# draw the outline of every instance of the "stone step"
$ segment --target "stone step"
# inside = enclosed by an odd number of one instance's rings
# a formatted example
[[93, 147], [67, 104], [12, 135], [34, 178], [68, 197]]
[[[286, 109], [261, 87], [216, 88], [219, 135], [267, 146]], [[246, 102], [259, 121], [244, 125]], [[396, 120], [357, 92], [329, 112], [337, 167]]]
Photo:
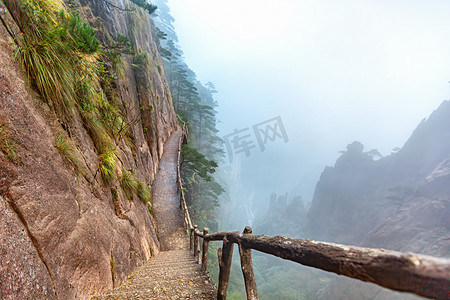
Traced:
[[153, 286], [151, 287], [157, 286], [178, 285], [182, 286], [186, 285], [201, 284], [205, 283], [206, 284], [210, 282], [210, 278], [206, 275], [195, 273], [185, 274], [187, 275], [172, 273], [167, 275], [171, 277], [162, 276], [158, 277], [154, 277], [148, 280], [142, 279], [128, 281], [124, 281], [117, 289], [124, 287], [142, 288], [146, 286]]
[[136, 273], [138, 270], [147, 269], [151, 269], [166, 268], [170, 268], [178, 266], [187, 265], [196, 265], [201, 266], [200, 264], [196, 263], [196, 261], [192, 259], [193, 260], [185, 260], [177, 262], [157, 262], [150, 264], [146, 264], [136, 269]]
[[92, 299], [198, 299], [214, 299], [216, 296], [216, 288], [210, 277], [201, 270], [201, 265], [198, 264], [189, 250], [174, 250], [162, 252], [157, 256], [153, 258], [145, 264], [139, 267], [133, 272], [117, 287], [104, 295], [95, 297]]
[[168, 274], [174, 275], [176, 274], [180, 276], [188, 276], [201, 273], [201, 271], [196, 268], [188, 267], [190, 266], [186, 266], [184, 267], [180, 267], [176, 269], [153, 269], [143, 270], [132, 275], [127, 278], [130, 280], [140, 280], [138, 279], [148, 280], [154, 278], [158, 278], [166, 276]]
[[216, 292], [212, 291], [203, 291], [201, 290], [185, 291], [164, 289], [156, 290], [151, 289], [149, 290], [132, 291], [128, 292], [115, 294], [102, 296], [93, 298], [93, 299], [98, 300], [111, 300], [134, 299], [191, 299], [195, 300], [200, 299], [216, 299]]
[[179, 257], [167, 258], [155, 260], [151, 260], [150, 264], [148, 265], [163, 263], [170, 263], [183, 262], [183, 261], [187, 262], [191, 262], [195, 261], [194, 257], [192, 256], [190, 257]]

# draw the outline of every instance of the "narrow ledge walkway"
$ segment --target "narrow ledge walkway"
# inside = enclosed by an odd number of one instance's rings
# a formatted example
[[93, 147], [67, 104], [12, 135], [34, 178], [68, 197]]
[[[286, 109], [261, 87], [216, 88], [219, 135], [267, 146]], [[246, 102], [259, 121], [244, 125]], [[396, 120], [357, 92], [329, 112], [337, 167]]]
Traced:
[[217, 297], [216, 287], [208, 275], [201, 271], [201, 266], [197, 264], [189, 248], [189, 239], [185, 230], [179, 195], [177, 189], [177, 170], [178, 148], [179, 139], [182, 132], [176, 130], [164, 144], [164, 152], [160, 162], [158, 172], [152, 185], [152, 202], [159, 231], [159, 238], [161, 246], [161, 252], [143, 265], [137, 268], [116, 288], [101, 296], [94, 297], [94, 299], [213, 299]]
[[155, 213], [161, 246], [162, 251], [185, 249], [189, 248], [189, 239], [186, 233], [184, 222], [183, 212], [180, 208], [180, 197], [178, 192], [177, 179], [177, 165], [179, 140], [182, 132], [176, 130], [165, 143], [163, 155], [159, 164], [158, 171], [152, 186], [152, 203]]

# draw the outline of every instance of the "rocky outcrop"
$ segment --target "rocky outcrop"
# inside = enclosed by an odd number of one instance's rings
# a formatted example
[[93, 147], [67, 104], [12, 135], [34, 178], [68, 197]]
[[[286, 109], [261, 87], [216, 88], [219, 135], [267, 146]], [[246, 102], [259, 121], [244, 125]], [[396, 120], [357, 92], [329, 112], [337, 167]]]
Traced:
[[285, 235], [294, 238], [300, 238], [304, 236], [303, 228], [305, 227], [304, 221], [306, 218], [307, 209], [305, 207], [301, 196], [288, 197], [288, 193], [278, 196], [276, 193], [272, 193], [270, 199], [268, 210], [265, 215], [256, 219], [253, 228], [256, 232], [266, 235]]
[[[0, 299], [86, 299], [95, 294], [113, 288], [133, 270], [158, 252], [160, 247], [155, 229], [155, 223], [145, 204], [137, 199], [130, 201], [123, 195], [118, 180], [106, 184], [100, 175], [98, 155], [91, 139], [80, 118], [73, 120], [71, 135], [81, 162], [83, 172], [77, 172], [75, 167], [65, 160], [55, 146], [55, 136], [64, 129], [56, 116], [43, 102], [25, 77], [19, 62], [13, 60], [17, 47], [11, 36], [20, 32], [5, 8], [4, 2], [0, 2], [2, 10], [1, 15], [4, 22], [0, 24], [0, 124], [6, 129], [0, 133], [0, 139], [7, 139], [0, 152]], [[123, 73], [114, 83], [114, 88], [120, 98], [128, 103], [127, 118], [133, 120], [131, 133], [134, 143], [130, 145], [123, 140], [117, 140], [118, 178], [122, 169], [134, 170], [136, 177], [150, 185], [155, 175], [165, 142], [178, 125], [158, 51], [151, 34], [151, 24], [148, 14], [139, 11], [139, 21], [109, 7], [102, 1], [85, 2], [91, 6], [92, 17], [102, 17], [107, 30], [112, 36], [118, 32], [128, 36], [136, 46], [150, 54], [140, 82], [141, 88], [137, 89], [135, 72], [132, 65], [133, 57], [125, 56]], [[135, 22], [136, 34], [128, 32], [129, 22]], [[123, 5], [123, 1], [109, 0], [118, 6]], [[153, 109], [140, 109], [144, 106]]]
[[[391, 155], [374, 161], [369, 153], [363, 151], [363, 146], [357, 142], [352, 143], [337, 161], [334, 167], [326, 167], [317, 186], [308, 216], [308, 229], [312, 236], [318, 238], [374, 247], [387, 247], [394, 250], [401, 250], [405, 249], [435, 255], [448, 255], [450, 251], [431, 251], [414, 247], [410, 239], [425, 228], [446, 229], [448, 234], [450, 219], [446, 218], [449, 212], [450, 191], [448, 187], [448, 169], [450, 150], [450, 141], [447, 136], [450, 129], [450, 101], [445, 101], [429, 118], [420, 124], [401, 150]], [[399, 232], [396, 236], [382, 238], [380, 235], [387, 230], [392, 234], [397, 228]], [[386, 222], [396, 226], [383, 227]], [[418, 215], [414, 215], [415, 210]]]
[[[450, 256], [450, 143], [449, 135], [450, 129], [450, 101], [446, 101], [427, 119], [422, 121], [401, 150], [391, 155], [374, 161], [370, 153], [363, 152], [363, 147], [358, 141], [348, 146], [347, 150], [337, 161], [334, 167], [327, 167], [322, 174], [316, 189], [308, 218], [308, 230], [311, 238], [350, 244], [446, 257]], [[405, 295], [395, 295], [374, 285], [364, 284], [346, 279], [340, 279], [321, 291], [319, 299], [340, 299], [335, 295], [346, 295], [346, 299], [405, 299]]]

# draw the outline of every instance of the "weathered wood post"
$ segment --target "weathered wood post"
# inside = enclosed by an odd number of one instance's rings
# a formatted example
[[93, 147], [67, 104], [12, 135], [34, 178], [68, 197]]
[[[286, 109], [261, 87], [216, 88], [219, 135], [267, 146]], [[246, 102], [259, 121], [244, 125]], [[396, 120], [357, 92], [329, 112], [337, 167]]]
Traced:
[[202, 256], [202, 265], [201, 270], [204, 272], [206, 272], [207, 268], [207, 260], [209, 243], [206, 239], [205, 241], [205, 236], [209, 233], [209, 229], [208, 228], [204, 228], [203, 231], [203, 240], [202, 251], [203, 249]]
[[[245, 248], [239, 243], [238, 247], [239, 247], [241, 266], [245, 283], [246, 292], [248, 300], [257, 300], [258, 298], [257, 294], [257, 290], [255, 278], [252, 263], [252, 257], [250, 248]], [[252, 227], [246, 226], [243, 232], [244, 235], [248, 234], [252, 234]]]
[[192, 228], [188, 229], [190, 230], [190, 250], [193, 250], [193, 241], [194, 229]]
[[[194, 256], [197, 258], [197, 263], [200, 264], [201, 264], [201, 259], [200, 252], [201, 254], [200, 247], [200, 242], [199, 238], [201, 238], [197, 235], [196, 236], [196, 246], [194, 250], [195, 252]], [[196, 229], [194, 234], [197, 234], [199, 233], [198, 229]]]
[[227, 288], [229, 280], [230, 271], [232, 259], [233, 247], [233, 243], [228, 240], [227, 237], [223, 237], [223, 247], [218, 249], [219, 263], [220, 270], [219, 275], [219, 284], [217, 298], [219, 300], [225, 300], [226, 298]]
[[198, 229], [198, 225], [194, 225], [194, 234], [193, 232], [194, 238], [194, 258], [195, 258], [197, 262], [198, 260], [199, 259], [197, 250], [199, 243], [199, 239], [197, 235], [195, 233]]

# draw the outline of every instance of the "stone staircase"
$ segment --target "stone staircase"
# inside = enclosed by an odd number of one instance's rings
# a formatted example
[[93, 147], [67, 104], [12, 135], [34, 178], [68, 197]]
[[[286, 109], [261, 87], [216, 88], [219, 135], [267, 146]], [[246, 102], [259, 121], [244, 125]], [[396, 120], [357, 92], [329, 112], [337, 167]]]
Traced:
[[208, 275], [201, 271], [200, 265], [196, 263], [194, 258], [189, 250], [172, 250], [162, 252], [150, 260], [145, 264], [139, 267], [124, 280], [119, 287], [112, 290], [105, 295], [93, 298], [96, 299], [216, 299], [216, 287]]

